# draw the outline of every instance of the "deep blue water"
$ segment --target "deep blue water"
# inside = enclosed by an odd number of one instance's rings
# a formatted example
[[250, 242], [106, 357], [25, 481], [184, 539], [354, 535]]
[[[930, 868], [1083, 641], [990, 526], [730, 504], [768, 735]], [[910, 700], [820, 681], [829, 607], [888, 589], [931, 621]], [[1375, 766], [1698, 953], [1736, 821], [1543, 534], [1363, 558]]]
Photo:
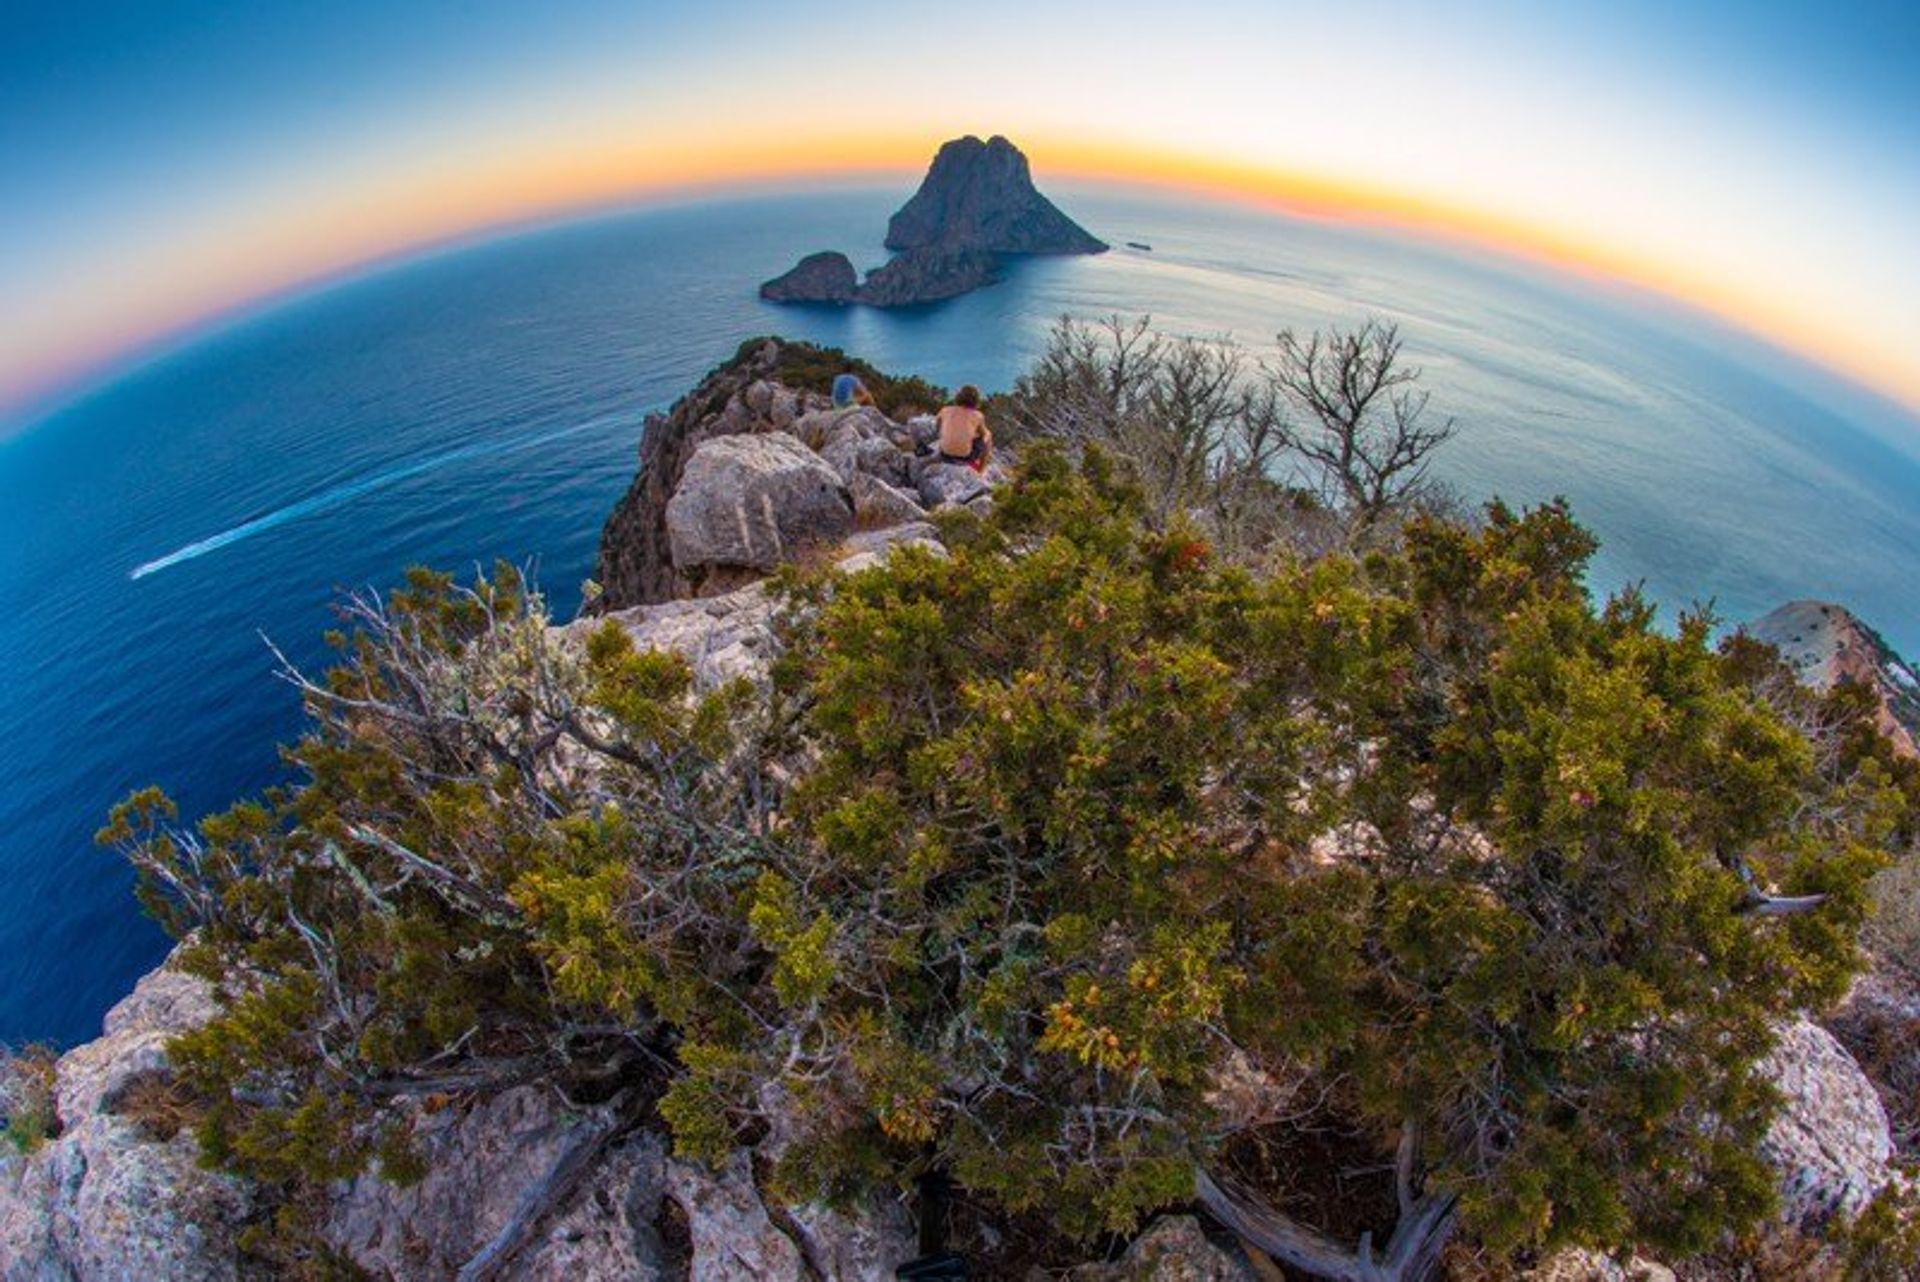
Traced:
[[273, 674], [262, 633], [312, 665], [336, 587], [390, 583], [409, 562], [451, 567], [533, 558], [559, 613], [574, 611], [605, 514], [630, 479], [642, 414], [663, 406], [750, 335], [777, 331], [847, 347], [887, 368], [996, 389], [1012, 382], [1058, 314], [1152, 313], [1166, 329], [1236, 336], [1257, 349], [1277, 330], [1382, 315], [1398, 320], [1439, 411], [1462, 422], [1442, 469], [1466, 493], [1532, 501], [1563, 492], [1606, 542], [1595, 576], [1602, 589], [1637, 579], [1669, 606], [1712, 595], [1734, 620], [1806, 594], [1846, 600], [1909, 652], [1920, 647], [1920, 609], [1904, 588], [1920, 556], [1920, 428], [1887, 414], [1869, 430], [1822, 405], [1859, 405], [1842, 389], [1678, 316], [1430, 245], [1263, 214], [1099, 190], [1065, 191], [1062, 203], [1104, 239], [1149, 241], [1155, 250], [1022, 264], [1005, 283], [938, 307], [903, 313], [772, 308], [753, 288], [811, 249], [841, 246], [869, 267], [898, 191], [841, 192], [668, 207], [582, 222], [443, 253], [278, 307], [150, 363], [0, 443], [0, 938], [0, 1040], [81, 1041], [166, 944], [131, 902], [127, 872], [89, 840], [112, 800], [157, 781], [197, 816], [275, 779], [275, 746], [298, 731], [296, 699]]

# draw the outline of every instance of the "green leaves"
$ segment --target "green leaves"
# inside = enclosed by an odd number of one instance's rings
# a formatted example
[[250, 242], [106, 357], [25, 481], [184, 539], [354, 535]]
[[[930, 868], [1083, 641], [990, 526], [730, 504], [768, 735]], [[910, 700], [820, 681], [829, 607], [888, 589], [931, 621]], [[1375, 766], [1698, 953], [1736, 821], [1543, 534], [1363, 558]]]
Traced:
[[[684, 658], [642, 650], [615, 620], [568, 641], [512, 572], [469, 585], [420, 571], [385, 603], [349, 602], [339, 668], [305, 688], [313, 725], [288, 755], [300, 785], [181, 830], [165, 796], [148, 790], [115, 809], [101, 837], [133, 858], [142, 896], [224, 989], [223, 1014], [173, 1047], [208, 1156], [299, 1195], [375, 1162], [393, 1179], [417, 1173], [407, 1134], [381, 1092], [505, 1067], [568, 1084], [600, 1064], [677, 1063], [657, 1109], [681, 1154], [718, 1163], [754, 1136], [778, 1132], [782, 1188], [838, 1195], [940, 1166], [1010, 1211], [1039, 1210], [1063, 1234], [1121, 1232], [1192, 1191], [1191, 1171], [1252, 1137], [1282, 1155], [1316, 1134], [1355, 1136], [1357, 1164], [1390, 1170], [1392, 1136], [1421, 1134], [1419, 1182], [1458, 1193], [1468, 1229], [1495, 1250], [1640, 1243], [1686, 1252], [1765, 1210], [1770, 1184], [1753, 1151], [1774, 1103], [1749, 1072], [1782, 1011], [1837, 992], [1852, 971], [1867, 879], [1914, 827], [1920, 772], [1890, 756], [1851, 696], [1785, 695], [1765, 655], [1709, 645], [1710, 619], [1685, 615], [1669, 633], [1633, 593], [1595, 609], [1580, 585], [1594, 542], [1559, 503], [1520, 513], [1495, 504], [1478, 528], [1422, 517], [1366, 554], [1228, 566], [1177, 512], [1149, 522], [1138, 493], [1094, 450], [1077, 460], [1035, 444], [988, 516], [954, 523], [945, 557], [911, 547], [858, 576], [786, 574], [785, 654], [772, 691], [741, 681], [703, 690]], [[1826, 895], [1816, 911], [1771, 919], [1745, 911], [1760, 893]], [[1839, 725], [1816, 752], [1798, 725]]]

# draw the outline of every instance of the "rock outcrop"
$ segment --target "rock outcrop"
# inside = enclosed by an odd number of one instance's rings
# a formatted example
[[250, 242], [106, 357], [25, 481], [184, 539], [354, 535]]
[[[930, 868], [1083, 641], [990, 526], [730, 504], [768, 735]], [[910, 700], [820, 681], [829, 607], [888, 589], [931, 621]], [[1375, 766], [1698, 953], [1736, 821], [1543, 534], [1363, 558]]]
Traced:
[[997, 253], [1060, 254], [1100, 253], [1110, 248], [1067, 217], [1034, 187], [1027, 157], [1005, 137], [997, 135], [986, 141], [970, 135], [943, 143], [917, 193], [890, 219], [885, 245], [889, 250], [906, 251], [937, 245], [962, 246]]
[[761, 297], [778, 302], [850, 302], [879, 307], [911, 306], [949, 299], [997, 280], [1001, 255], [1099, 254], [1110, 248], [1064, 214], [1034, 186], [1027, 157], [1005, 137], [997, 135], [985, 142], [970, 135], [943, 143], [916, 193], [890, 220], [885, 244], [899, 255], [856, 284], [853, 266], [846, 256], [829, 250], [808, 255], [790, 271], [760, 286]]
[[1823, 691], [1845, 679], [1865, 685], [1879, 701], [1878, 721], [1881, 729], [1906, 756], [1920, 756], [1915, 737], [1920, 731], [1920, 673], [1893, 650], [1878, 633], [1841, 605], [1803, 599], [1782, 605], [1746, 627], [1751, 636], [1774, 646], [1803, 682]]
[[168, 1074], [164, 1043], [210, 1019], [215, 1009], [208, 986], [167, 964], [148, 975], [106, 1016], [102, 1038], [68, 1052], [59, 1062], [54, 1083], [60, 1131], [29, 1155], [0, 1156], [0, 1280], [19, 1282], [74, 1279], [215, 1280], [239, 1277], [237, 1232], [251, 1211], [252, 1193], [243, 1183], [202, 1169], [194, 1139], [149, 1116], [141, 1104], [142, 1093], [163, 1088]]
[[852, 300], [876, 307], [895, 307], [931, 303], [955, 297], [997, 280], [997, 260], [994, 254], [978, 249], [948, 245], [932, 245], [903, 253], [869, 274]]
[[[377, 1279], [454, 1279], [473, 1262], [517, 1246], [512, 1255], [498, 1260], [495, 1276], [530, 1278], [646, 1278], [660, 1276], [668, 1250], [657, 1224], [665, 1188], [665, 1147], [660, 1136], [641, 1131], [619, 1146], [604, 1145], [617, 1122], [607, 1109], [576, 1108], [545, 1088], [524, 1087], [437, 1111], [415, 1108], [414, 1134], [427, 1174], [416, 1184], [401, 1188], [370, 1172], [348, 1183], [336, 1194], [321, 1233], [329, 1244]], [[553, 1195], [559, 1206], [530, 1237], [521, 1240], [510, 1230], [543, 1199]], [[560, 1159], [576, 1149], [592, 1151], [593, 1160], [568, 1168]]]
[[760, 296], [771, 301], [786, 302], [845, 304], [854, 301], [859, 282], [855, 269], [846, 255], [837, 251], [824, 251], [808, 255], [785, 274], [761, 285]]
[[665, 510], [669, 545], [674, 565], [684, 573], [701, 575], [714, 570], [771, 571], [809, 548], [837, 542], [853, 530], [855, 504], [836, 470], [793, 436], [780, 433], [718, 437], [695, 449]]
[[824, 395], [786, 387], [777, 381], [783, 345], [772, 340], [744, 349], [663, 415], [650, 415], [643, 430], [638, 474], [603, 529], [596, 577], [601, 593], [589, 608], [596, 615], [741, 588], [789, 559], [835, 557], [853, 532], [920, 522], [934, 505], [984, 502], [999, 470], [984, 478], [967, 468], [938, 462], [929, 452], [934, 420], [924, 417], [897, 423], [873, 407], [834, 409]]
[[1757, 1068], [1781, 1093], [1784, 1103], [1760, 1149], [1780, 1176], [1781, 1220], [1803, 1231], [1819, 1234], [1837, 1217], [1843, 1220], [1855, 1215], [1896, 1175], [1890, 1164], [1893, 1151], [1887, 1116], [1871, 1081], [1830, 1032], [1804, 1018], [1780, 1028], [1778, 1042]]
[[638, 470], [627, 492], [616, 505], [602, 532], [595, 578], [602, 590], [594, 609], [604, 611], [689, 596], [692, 584], [673, 562], [665, 510], [693, 453], [703, 442], [720, 436], [790, 429], [803, 414], [832, 408], [826, 395], [786, 389], [774, 381], [781, 350], [780, 343], [770, 340], [750, 346], [713, 372], [666, 413], [649, 415], [640, 437]]

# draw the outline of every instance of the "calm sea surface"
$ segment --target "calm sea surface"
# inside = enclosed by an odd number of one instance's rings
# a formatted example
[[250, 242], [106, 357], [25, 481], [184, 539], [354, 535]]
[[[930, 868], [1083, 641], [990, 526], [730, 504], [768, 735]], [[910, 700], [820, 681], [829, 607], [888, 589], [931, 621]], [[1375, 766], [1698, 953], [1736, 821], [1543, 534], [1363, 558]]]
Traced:
[[1014, 380], [1059, 314], [1151, 313], [1164, 328], [1268, 344], [1274, 331], [1379, 315], [1398, 321], [1435, 404], [1462, 424], [1441, 470], [1467, 494], [1534, 501], [1564, 492], [1605, 541], [1594, 579], [1601, 590], [1639, 579], [1666, 606], [1712, 597], [1733, 621], [1809, 594], [1846, 601], [1909, 653], [1920, 650], [1920, 606], [1905, 589], [1920, 556], [1920, 427], [1800, 368], [1669, 313], [1426, 244], [1236, 209], [1178, 204], [1106, 189], [1055, 192], [1078, 219], [1109, 242], [1146, 241], [1154, 250], [1021, 264], [1005, 283], [938, 307], [903, 313], [773, 308], [753, 288], [813, 248], [844, 247], [864, 267], [884, 259], [878, 237], [903, 191], [848, 191], [659, 208], [552, 228], [426, 258], [290, 303], [190, 344], [0, 442], [0, 1043], [81, 1040], [167, 945], [132, 902], [127, 871], [89, 841], [110, 803], [133, 787], [157, 781], [196, 816], [276, 779], [276, 746], [298, 732], [296, 699], [274, 676], [263, 634], [312, 665], [336, 588], [391, 583], [402, 567], [534, 560], [559, 613], [574, 611], [604, 517], [633, 474], [639, 425], [752, 335], [776, 331], [849, 348], [885, 368], [999, 389]]

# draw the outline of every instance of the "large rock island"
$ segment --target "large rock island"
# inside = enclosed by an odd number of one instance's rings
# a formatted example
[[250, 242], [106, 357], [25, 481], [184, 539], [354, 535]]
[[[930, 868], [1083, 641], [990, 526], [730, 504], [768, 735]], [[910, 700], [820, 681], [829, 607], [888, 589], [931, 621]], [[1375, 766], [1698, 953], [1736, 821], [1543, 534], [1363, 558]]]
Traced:
[[890, 220], [885, 245], [899, 254], [859, 283], [850, 259], [834, 250], [808, 254], [792, 270], [760, 286], [761, 297], [777, 302], [852, 303], [889, 307], [928, 303], [954, 297], [995, 281], [1000, 255], [1102, 253], [1109, 247], [1077, 224], [1035, 188], [1027, 158], [1012, 142], [998, 134], [985, 142], [971, 135], [944, 143], [916, 194]]

